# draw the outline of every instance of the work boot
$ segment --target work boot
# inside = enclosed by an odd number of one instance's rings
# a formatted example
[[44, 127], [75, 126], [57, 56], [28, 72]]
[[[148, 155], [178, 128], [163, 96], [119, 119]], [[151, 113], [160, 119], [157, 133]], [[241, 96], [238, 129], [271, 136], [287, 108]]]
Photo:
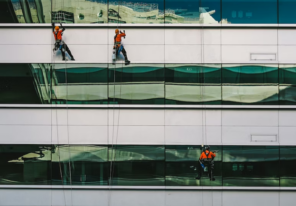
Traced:
[[129, 60], [125, 60], [125, 65], [129, 65], [130, 63], [130, 61]]
[[74, 61], [75, 61], [74, 57], [71, 57], [71, 60]]
[[199, 180], [200, 178], [198, 175], [195, 179]]
[[66, 60], [64, 56], [62, 60], [65, 61]]

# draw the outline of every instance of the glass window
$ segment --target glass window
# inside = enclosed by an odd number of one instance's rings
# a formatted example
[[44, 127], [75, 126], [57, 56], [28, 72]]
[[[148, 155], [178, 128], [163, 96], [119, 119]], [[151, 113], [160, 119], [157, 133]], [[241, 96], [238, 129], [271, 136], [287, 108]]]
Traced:
[[221, 104], [221, 64], [213, 65], [181, 65], [167, 64], [165, 70], [165, 80], [166, 104]]
[[241, 24], [277, 24], [277, 0], [222, 0], [222, 23]]
[[223, 146], [223, 186], [279, 186], [279, 147], [275, 146]]
[[278, 66], [276, 65], [222, 65], [222, 96], [223, 104], [258, 104], [256, 105], [272, 104], [270, 105], [278, 104]]
[[146, 146], [142, 145], [136, 146], [114, 145], [116, 146], [110, 147], [110, 156], [109, 160], [111, 165], [111, 177], [110, 177], [112, 185], [125, 185], [136, 186], [140, 185], [145, 186], [162, 186], [165, 184], [164, 175], [164, 162], [165, 158], [164, 153], [164, 146]]
[[109, 103], [112, 104], [164, 104], [164, 64], [152, 64], [150, 65], [138, 64], [121, 67], [123, 66], [120, 64], [113, 65], [109, 64]]
[[279, 23], [282, 24], [295, 24], [296, 22], [296, 14], [294, 8], [296, 8], [296, 0], [278, 0], [279, 19]]
[[185, 24], [195, 23], [214, 24], [218, 24], [221, 19], [221, 15], [220, 0], [169, 0], [165, 0], [165, 23], [176, 24], [180, 23]]
[[0, 175], [0, 184], [9, 185], [51, 185], [51, 146], [49, 145], [0, 145], [0, 162], [1, 166]]
[[202, 150], [201, 146], [189, 146], [166, 146], [166, 185], [169, 186], [217, 186], [222, 185], [222, 173], [221, 168], [222, 170], [221, 155], [221, 146], [212, 146], [210, 150], [218, 152], [214, 162], [214, 169], [213, 173], [216, 180], [214, 181], [210, 181], [207, 172], [204, 172], [201, 179], [197, 180], [196, 178], [200, 172], [201, 168], [199, 161], [198, 161], [201, 154]]
[[65, 185], [69, 184], [76, 185], [108, 185], [108, 178], [110, 174], [110, 166], [108, 162], [108, 146], [88, 145], [54, 145], [52, 151], [52, 184], [57, 185]]
[[56, 0], [52, 0], [52, 22], [73, 23], [108, 23], [108, 1], [106, 0], [70, 0], [66, 1]]
[[279, 72], [279, 80], [280, 86], [279, 85], [280, 98], [280, 104], [289, 105], [295, 105], [296, 103], [296, 65], [280, 65]]
[[[46, 65], [36, 65], [32, 66], [31, 64], [0, 64], [0, 104], [34, 104], [49, 103], [48, 98], [48, 90], [46, 90], [44, 82], [42, 78], [41, 70], [41, 66], [45, 71], [47, 67]], [[42, 81], [41, 83], [38, 81]]]
[[280, 169], [281, 173], [280, 180], [280, 186], [286, 187], [288, 186], [290, 187], [291, 186], [295, 187], [296, 185], [296, 147], [294, 146], [282, 146], [280, 149]]
[[108, 70], [107, 65], [103, 64], [67, 64], [67, 66], [64, 64], [54, 64], [53, 67], [53, 78], [52, 103], [61, 104], [108, 104]]
[[164, 0], [139, 0], [119, 1], [109, 0], [108, 17], [108, 22], [111, 23], [129, 23], [134, 24], [138, 23], [145, 24], [163, 24], [164, 22]]

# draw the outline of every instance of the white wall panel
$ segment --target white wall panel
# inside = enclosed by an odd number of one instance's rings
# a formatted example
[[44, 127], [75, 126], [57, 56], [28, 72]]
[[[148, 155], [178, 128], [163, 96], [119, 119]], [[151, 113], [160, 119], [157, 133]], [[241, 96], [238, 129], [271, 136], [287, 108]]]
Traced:
[[200, 126], [166, 126], [165, 129], [165, 140], [166, 144], [171, 145], [200, 145], [203, 143], [202, 134], [202, 127]]
[[221, 63], [221, 46], [219, 45], [204, 45], [203, 48], [203, 56], [201, 62], [204, 63]]
[[22, 125], [0, 125], [0, 144], [51, 144], [51, 126], [42, 126]]
[[177, 45], [179, 46], [173, 45], [165, 45], [165, 63], [201, 63], [202, 55], [201, 56], [202, 49], [200, 45]]
[[49, 45], [53, 43], [52, 39], [53, 35], [51, 29], [28, 29], [24, 28], [18, 29], [10, 29], [6, 28], [4, 29], [0, 29], [0, 44], [7, 45]]
[[277, 30], [275, 29], [223, 29], [221, 30], [222, 40], [222, 44], [229, 45], [276, 45], [277, 43]]
[[280, 126], [279, 131], [280, 138], [279, 138], [281, 146], [282, 145], [296, 145], [296, 127], [281, 127]]
[[183, 110], [179, 109], [177, 110], [165, 110], [165, 125], [171, 126], [175, 125], [178, 126], [185, 125], [189, 126], [198, 125], [202, 125], [202, 112], [199, 110]]
[[223, 145], [278, 145], [278, 141], [276, 142], [252, 142], [251, 139], [251, 135], [277, 135], [278, 138], [278, 128], [276, 127], [257, 127], [237, 126], [225, 126], [223, 127], [222, 128], [222, 139]]
[[296, 126], [296, 112], [293, 110], [289, 110], [283, 111], [283, 110], [279, 112], [279, 125], [282, 126]]
[[262, 126], [277, 127], [278, 125], [278, 111], [274, 111], [270, 110], [266, 111], [266, 110], [261, 111], [255, 110], [252, 111], [248, 110], [223, 110], [222, 113], [222, 125], [229, 126], [258, 126], [256, 127]]
[[0, 45], [0, 54], [1, 52], [0, 59], [0, 63], [50, 63], [52, 58], [52, 46], [50, 45], [33, 45], [27, 44], [29, 45]]
[[[98, 44], [107, 45], [108, 43], [108, 30], [106, 29], [88, 28], [90, 29], [69, 29], [67, 28], [64, 33], [63, 35], [63, 39], [67, 45], [94, 45]], [[52, 34], [52, 38], [54, 37]]]
[[202, 41], [204, 45], [220, 45], [221, 43], [221, 36], [222, 34], [221, 29], [205, 29], [201, 32], [203, 32], [203, 41]]
[[38, 110], [34, 109], [0, 109], [0, 125], [50, 125], [51, 123], [51, 110], [49, 109], [42, 109]]
[[296, 45], [296, 41], [295, 34], [296, 36], [296, 31], [292, 29], [282, 29], [278, 30], [278, 41], [279, 45]]
[[193, 45], [200, 44], [202, 43], [201, 32], [200, 30], [194, 29], [166, 29], [165, 32], [165, 44], [168, 45], [176, 45], [174, 46], [183, 45]]
[[78, 126], [87, 125], [89, 126], [94, 125], [107, 125], [108, 123], [107, 119], [108, 117], [108, 110], [102, 109], [87, 109], [83, 110], [72, 109], [68, 110], [69, 125], [80, 125]]
[[222, 45], [222, 63], [254, 63], [258, 62], [263, 63], [261, 62], [268, 63], [277, 63], [277, 61], [260, 61], [250, 60], [250, 57], [251, 53], [264, 54], [277, 54], [277, 46], [259, 45], [252, 45], [254, 46], [246, 45]]
[[278, 58], [279, 63], [295, 63], [296, 61], [296, 54], [295, 56], [296, 50], [296, 45], [280, 45], [278, 49], [279, 50], [279, 54]]

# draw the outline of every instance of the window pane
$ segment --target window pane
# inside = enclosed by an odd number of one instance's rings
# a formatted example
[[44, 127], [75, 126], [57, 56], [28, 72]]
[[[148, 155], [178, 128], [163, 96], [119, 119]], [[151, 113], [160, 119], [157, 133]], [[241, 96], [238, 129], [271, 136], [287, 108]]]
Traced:
[[213, 174], [216, 180], [211, 182], [209, 178], [207, 172], [203, 172], [202, 178], [198, 181], [196, 178], [200, 172], [201, 168], [200, 164], [198, 161], [202, 150], [201, 146], [166, 146], [166, 185], [169, 186], [217, 186], [222, 185], [222, 170], [221, 172], [222, 167], [221, 158], [222, 160], [221, 146], [211, 146], [211, 151], [216, 151], [217, 155], [214, 161], [214, 169]]
[[53, 88], [52, 103], [57, 104], [108, 104], [108, 69], [106, 64], [67, 64], [65, 67], [65, 64], [54, 64], [53, 67]]
[[165, 70], [166, 82], [165, 86], [166, 96], [166, 104], [221, 104], [221, 65], [181, 65], [167, 64]]
[[52, 180], [53, 184], [62, 185], [72, 184], [75, 185], [108, 185], [108, 178], [110, 174], [109, 170], [110, 166], [108, 162], [108, 146], [86, 145], [55, 145], [53, 149], [52, 158]]
[[223, 23], [242, 24], [277, 24], [277, 0], [222, 0], [222, 15]]
[[295, 24], [296, 22], [296, 14], [294, 9], [296, 8], [296, 0], [279, 0], [278, 5], [279, 3], [279, 23], [282, 24]]
[[279, 186], [279, 147], [275, 146], [223, 146], [223, 185], [226, 186]]
[[295, 187], [296, 185], [296, 147], [288, 146], [282, 146], [280, 149], [280, 167], [281, 169], [280, 186], [287, 187], [287, 186], [291, 186]]
[[278, 65], [222, 65], [222, 94], [223, 104], [244, 104], [271, 105], [278, 104], [278, 95], [279, 91], [278, 84]]
[[123, 68], [121, 64], [113, 65], [109, 64], [109, 103], [112, 104], [164, 104], [164, 64], [156, 64], [146, 65], [142, 64], [125, 66]]
[[41, 65], [35, 64], [0, 64], [0, 93], [1, 91], [0, 100], [0, 104], [36, 104], [49, 103], [49, 96], [50, 90], [47, 84], [44, 79], [42, 71], [47, 72], [49, 69], [45, 64]]
[[26, 185], [51, 185], [51, 146], [47, 145], [0, 145], [0, 162], [1, 166], [0, 175], [0, 184], [9, 185], [19, 185], [17, 184]]
[[111, 177], [110, 177], [112, 185], [128, 185], [135, 186], [139, 185], [146, 186], [160, 186], [164, 185], [164, 150], [164, 146], [129, 146], [117, 145], [110, 148], [110, 156], [109, 160], [111, 163]]
[[107, 0], [101, 0], [97, 1], [91, 0], [52, 0], [53, 7], [52, 10], [52, 22], [73, 23], [108, 23], [108, 9]]
[[171, 23], [175, 24], [182, 23], [186, 24], [195, 23], [213, 24], [217, 24], [219, 23], [221, 19], [220, 6], [220, 0], [169, 0], [165, 0], [165, 23]]
[[111, 23], [130, 23], [135, 24], [139, 23], [144, 24], [163, 24], [164, 22], [164, 0], [129, 0], [128, 2], [122, 1], [118, 1], [110, 0], [109, 3], [108, 14], [109, 14], [108, 18], [108, 22]]
[[293, 105], [295, 105], [296, 103], [296, 65], [280, 65], [279, 71], [280, 95], [280, 104]]

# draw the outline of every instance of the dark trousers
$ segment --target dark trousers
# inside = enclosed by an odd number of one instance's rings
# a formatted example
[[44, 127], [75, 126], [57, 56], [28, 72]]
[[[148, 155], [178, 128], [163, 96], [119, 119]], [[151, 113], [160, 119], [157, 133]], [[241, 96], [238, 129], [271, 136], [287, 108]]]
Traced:
[[[214, 178], [213, 177], [214, 163], [214, 161], [203, 161], [201, 162], [205, 165], [203, 166], [207, 166], [208, 170], [208, 174], [210, 179]], [[199, 177], [201, 178], [204, 171], [204, 170], [200, 164]]]
[[[122, 46], [122, 50], [121, 51], [125, 59], [126, 62], [128, 60], [126, 51], [123, 45]], [[116, 54], [118, 54], [118, 51], [120, 47], [121, 46], [117, 47]]]
[[74, 58], [68, 46], [66, 45], [68, 44], [63, 44], [61, 50], [63, 59], [65, 59], [65, 50], [67, 52], [72, 59], [74, 59]]

